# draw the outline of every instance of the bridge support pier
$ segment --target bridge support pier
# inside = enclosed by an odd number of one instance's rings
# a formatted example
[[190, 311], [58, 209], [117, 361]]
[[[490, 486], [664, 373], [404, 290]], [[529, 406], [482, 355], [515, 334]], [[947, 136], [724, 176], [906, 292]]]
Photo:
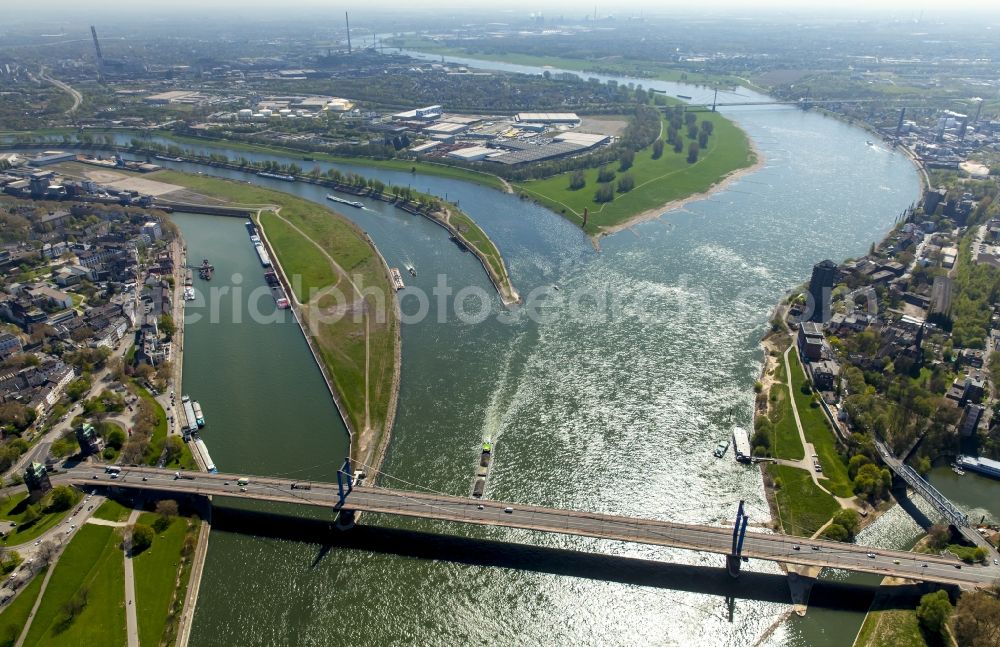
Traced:
[[750, 519], [743, 510], [743, 502], [741, 499], [740, 507], [736, 509], [736, 523], [733, 524], [733, 550], [726, 557], [726, 569], [733, 578], [740, 577], [740, 565], [743, 560], [743, 540], [746, 536], [747, 532], [747, 523]]
[[741, 500], [738, 509], [733, 531], [732, 545], [732, 549], [730, 554], [726, 556], [727, 560], [727, 570], [732, 578], [738, 578], [741, 566], [743, 544], [748, 523], [748, 517], [745, 513], [744, 508], [745, 501]]
[[344, 531], [349, 530], [355, 526], [355, 511], [347, 509], [340, 509], [334, 526], [339, 530]]
[[337, 471], [338, 495], [339, 499], [334, 508], [338, 513], [335, 525], [339, 530], [347, 530], [353, 527], [355, 523], [355, 511], [344, 508], [348, 496], [353, 490], [353, 482], [354, 480], [351, 468], [350, 457], [347, 457], [341, 469]]
[[726, 568], [729, 575], [735, 579], [739, 578], [742, 560], [741, 556], [735, 555], [726, 555]]

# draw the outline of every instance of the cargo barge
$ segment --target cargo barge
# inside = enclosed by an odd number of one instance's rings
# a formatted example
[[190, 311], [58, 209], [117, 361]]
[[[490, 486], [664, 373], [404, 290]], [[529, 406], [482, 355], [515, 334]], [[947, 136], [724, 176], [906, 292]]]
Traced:
[[351, 206], [357, 208], [364, 208], [364, 204], [359, 201], [350, 201], [331, 194], [327, 194], [326, 199], [341, 204]]
[[201, 455], [204, 461], [206, 468], [209, 473], [217, 473], [218, 471], [208, 452], [207, 447], [202, 439], [196, 438], [193, 442], [195, 448]]
[[490, 466], [492, 461], [492, 452], [493, 448], [491, 443], [487, 441], [483, 443], [479, 463], [476, 469], [476, 474], [473, 483], [472, 495], [477, 498], [483, 497]]
[[262, 177], [276, 179], [284, 181], [293, 182], [297, 180], [294, 176], [286, 174], [280, 174], [261, 171], [257, 173], [257, 176]]
[[390, 268], [389, 272], [390, 272], [391, 281], [395, 290], [398, 291], [404, 289], [405, 285], [402, 279], [401, 274], [398, 268]]

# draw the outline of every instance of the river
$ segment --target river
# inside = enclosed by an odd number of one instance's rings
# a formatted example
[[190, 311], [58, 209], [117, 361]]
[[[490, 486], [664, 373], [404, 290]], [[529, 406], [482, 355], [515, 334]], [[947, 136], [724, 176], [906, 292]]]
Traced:
[[[828, 117], [787, 107], [754, 107], [727, 112], [748, 132], [767, 161], [764, 167], [709, 198], [602, 240], [599, 253], [577, 228], [545, 209], [490, 189], [442, 178], [337, 166], [458, 200], [498, 244], [522, 296], [539, 289], [548, 293], [547, 321], [529, 316], [527, 306], [505, 314], [495, 294], [489, 296], [490, 316], [479, 324], [459, 320], [449, 298], [446, 313], [403, 326], [403, 369], [399, 411], [381, 482], [467, 495], [480, 443], [486, 437], [498, 443], [487, 497], [701, 523], [730, 524], [739, 499], [746, 499], [753, 525], [769, 520], [758, 470], [712, 457], [711, 451], [735, 424], [750, 425], [752, 389], [762, 358], [757, 344], [771, 309], [788, 288], [807, 279], [813, 262], [861, 255], [919, 195], [916, 171], [903, 155], [865, 144], [866, 133]], [[287, 520], [224, 513], [212, 534], [192, 638], [192, 645], [464, 644], [753, 645], [789, 608], [778, 602], [737, 599], [731, 621], [722, 598], [698, 591], [699, 567], [722, 567], [720, 556], [559, 536], [368, 516], [351, 539], [312, 525], [297, 535], [278, 532]], [[209, 423], [205, 436], [219, 469], [274, 474], [294, 472], [331, 480], [343, 453], [342, 428], [292, 324], [210, 323], [203, 321], [186, 326], [185, 390], [202, 400]], [[366, 201], [367, 209], [343, 212], [369, 232], [392, 267], [413, 263], [419, 276], [406, 282], [429, 291], [442, 275], [455, 291], [468, 287], [492, 291], [476, 259], [449, 243], [443, 229], [381, 203]], [[259, 278], [240, 220], [180, 216], [192, 259], [211, 258], [223, 285], [235, 269]], [[765, 645], [842, 645], [852, 640], [864, 614], [813, 608], [805, 619], [780, 624]], [[906, 545], [919, 531], [904, 517], [889, 515], [865, 535], [875, 544]], [[691, 569], [577, 557], [556, 551], [522, 548], [516, 542], [690, 565]], [[212, 169], [218, 175], [247, 179], [323, 203], [324, 189]], [[647, 87], [704, 96], [690, 86], [635, 80]], [[435, 538], [437, 531], [483, 539], [469, 543]], [[416, 311], [417, 297], [402, 293], [403, 314]], [[774, 564], [750, 562], [748, 571], [778, 573]], [[167, 163], [194, 172], [206, 168]], [[230, 156], [264, 157], [231, 150]]]

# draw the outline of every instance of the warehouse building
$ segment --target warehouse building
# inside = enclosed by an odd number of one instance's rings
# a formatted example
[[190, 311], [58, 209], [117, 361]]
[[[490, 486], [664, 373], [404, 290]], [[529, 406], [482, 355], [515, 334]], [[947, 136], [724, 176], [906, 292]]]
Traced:
[[517, 114], [515, 118], [516, 122], [531, 123], [556, 124], [579, 125], [581, 120], [575, 113], [545, 113], [523, 112]]

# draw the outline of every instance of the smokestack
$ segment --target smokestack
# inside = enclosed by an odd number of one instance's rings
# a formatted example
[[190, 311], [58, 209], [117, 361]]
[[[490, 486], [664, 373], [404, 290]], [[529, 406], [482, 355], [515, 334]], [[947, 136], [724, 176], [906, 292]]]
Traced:
[[99, 82], [103, 83], [105, 79], [104, 76], [104, 62], [95, 27], [91, 26], [92, 37], [96, 52], [98, 71], [98, 78]]
[[352, 52], [350, 34], [349, 17], [347, 12], [345, 12], [345, 19], [347, 32], [348, 50], [349, 55]]

